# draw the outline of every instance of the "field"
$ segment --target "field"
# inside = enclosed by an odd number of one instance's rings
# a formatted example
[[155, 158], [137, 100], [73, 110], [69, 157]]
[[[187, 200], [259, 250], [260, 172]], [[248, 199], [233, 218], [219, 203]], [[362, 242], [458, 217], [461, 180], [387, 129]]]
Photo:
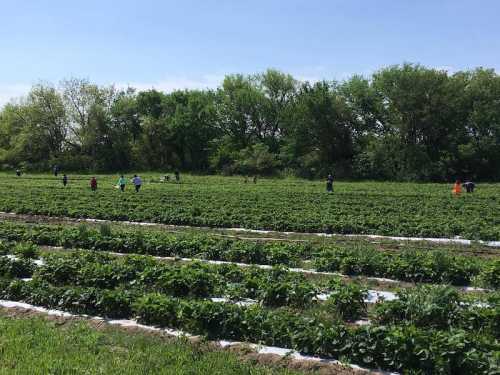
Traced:
[[125, 194], [121, 195], [114, 187], [118, 177], [98, 176], [99, 190], [93, 195], [88, 186], [90, 176], [70, 176], [69, 184], [65, 189], [59, 179], [42, 175], [17, 177], [0, 175], [0, 210], [15, 212], [119, 220], [148, 221], [168, 224], [219, 227], [238, 227], [284, 231], [371, 234], [436, 237], [448, 237], [459, 236], [471, 239], [500, 240], [500, 184], [481, 184], [473, 195], [464, 195], [457, 199], [451, 195], [451, 186], [444, 184], [367, 183], [336, 183], [334, 194], [326, 194], [324, 183], [299, 180], [282, 180], [260, 179], [257, 184], [249, 183], [245, 184], [243, 178], [181, 176], [181, 183], [159, 183], [160, 175], [142, 175], [146, 182], [140, 194], [132, 194], [133, 187], [129, 185]]
[[[95, 373], [119, 360], [121, 353], [110, 349], [117, 346], [134, 354], [125, 373], [139, 373], [141, 358], [152, 358], [142, 372], [155, 374], [154, 366], [165, 366], [165, 373], [286, 373], [286, 369], [238, 364], [236, 357], [211, 346], [229, 341], [283, 348], [294, 352], [367, 368], [408, 373], [443, 374], [494, 374], [500, 372], [500, 250], [478, 241], [468, 245], [384, 238], [349, 237], [345, 234], [374, 234], [396, 236], [449, 237], [494, 241], [500, 240], [500, 185], [480, 184], [476, 193], [452, 198], [449, 185], [423, 184], [338, 182], [332, 195], [326, 193], [322, 182], [263, 179], [254, 184], [235, 177], [181, 176], [181, 182], [159, 183], [159, 175], [144, 175], [145, 185], [137, 195], [129, 185], [123, 194], [114, 187], [115, 177], [98, 176], [99, 190], [93, 194], [88, 187], [89, 176], [71, 176], [67, 188], [49, 175], [14, 177], [3, 174], [0, 179], [0, 210], [11, 214], [0, 214], [0, 301], [6, 305], [17, 302], [112, 320], [126, 320], [201, 337], [209, 343], [202, 350], [188, 342], [139, 336], [124, 338], [119, 332], [95, 331], [84, 323], [69, 324], [75, 354], [62, 356], [61, 333], [46, 321], [30, 318], [0, 317], [0, 339], [17, 336], [26, 341], [26, 326], [37, 332], [32, 341], [56, 340], [50, 347], [33, 345], [29, 355], [47, 351], [43, 364], [66, 363], [61, 371], [67, 371], [87, 356]], [[0, 352], [0, 362], [12, 361], [22, 344]], [[344, 368], [332, 362], [333, 367], [321, 373], [352, 373], [357, 370]], [[228, 230], [229, 228], [272, 229], [274, 233]], [[173, 352], [179, 353], [176, 362], [164, 362], [159, 358]], [[138, 226], [124, 221], [142, 221], [156, 224]], [[340, 236], [316, 236], [315, 232], [336, 233]], [[114, 220], [97, 222], [77, 220], [83, 218]], [[102, 343], [103, 351], [91, 352]]]

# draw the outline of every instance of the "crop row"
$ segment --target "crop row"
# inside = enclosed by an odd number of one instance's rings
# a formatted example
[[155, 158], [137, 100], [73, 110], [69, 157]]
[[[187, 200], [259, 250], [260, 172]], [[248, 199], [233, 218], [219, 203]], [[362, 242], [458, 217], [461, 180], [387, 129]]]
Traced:
[[0, 198], [0, 210], [22, 213], [33, 213], [57, 216], [85, 217], [115, 220], [150, 221], [169, 224], [217, 227], [238, 227], [306, 232], [322, 232], [393, 235], [432, 237], [453, 237], [457, 235], [471, 239], [500, 240], [500, 202], [494, 194], [466, 196], [457, 198], [450, 195], [416, 194], [409, 185], [407, 194], [388, 194], [381, 191], [347, 191], [330, 195], [323, 192], [315, 192], [295, 186], [288, 187], [276, 185], [272, 190], [231, 185], [226, 186], [193, 184], [175, 184], [150, 187], [139, 194], [119, 193], [113, 189], [101, 189], [94, 195], [83, 182], [65, 189], [44, 183], [11, 179], [0, 181], [3, 194]]
[[260, 264], [295, 266], [305, 259], [311, 260], [316, 269], [321, 271], [340, 272], [344, 274], [391, 278], [405, 281], [447, 283], [455, 285], [467, 285], [471, 283], [495, 289], [500, 288], [500, 258], [484, 259], [454, 254], [448, 251], [436, 250], [404, 250], [396, 252], [384, 252], [369, 248], [357, 246], [350, 248], [328, 245], [316, 245], [297, 243], [248, 241], [193, 234], [173, 234], [156, 231], [111, 230], [109, 226], [102, 225], [99, 229], [82, 226], [31, 225], [4, 222], [0, 224], [0, 237], [12, 241], [31, 241], [40, 245], [58, 246], [124, 253], [146, 254], [160, 256], [183, 257]]
[[21, 300], [32, 304], [74, 312], [118, 318], [136, 318], [143, 323], [179, 329], [196, 334], [203, 334], [211, 338], [218, 338], [257, 342], [296, 349], [305, 353], [339, 358], [361, 365], [396, 370], [418, 370], [428, 373], [469, 374], [490, 374], [497, 370], [499, 344], [483, 335], [461, 329], [439, 330], [425, 330], [412, 325], [394, 326], [375, 326], [351, 328], [339, 323], [326, 323], [317, 318], [305, 317], [298, 313], [287, 310], [268, 310], [259, 306], [241, 307], [235, 305], [214, 303], [209, 301], [180, 299], [155, 293], [139, 296], [127, 290], [105, 290], [94, 288], [68, 286], [58, 287], [35, 281], [27, 282], [0, 280], [0, 299]]
[[[44, 257], [44, 264], [34, 271], [28, 260], [24, 260], [27, 267], [20, 275], [12, 273], [12, 265], [21, 262], [16, 259], [9, 259], [0, 264], [0, 277], [32, 277], [37, 281], [56, 286], [73, 285], [80, 287], [92, 287], [108, 289], [120, 288], [135, 291], [140, 295], [154, 291], [173, 297], [192, 298], [206, 298], [216, 296], [222, 296], [229, 300], [238, 301], [249, 298], [260, 302], [262, 306], [273, 308], [286, 306], [303, 311], [313, 308], [319, 303], [315, 297], [320, 293], [329, 293], [326, 303], [321, 303], [322, 311], [338, 319], [355, 320], [366, 314], [366, 304], [367, 290], [354, 283], [346, 284], [336, 278], [318, 282], [310, 281], [303, 276], [290, 272], [283, 268], [277, 268], [267, 271], [252, 268], [244, 269], [227, 265], [211, 265], [196, 263], [182, 265], [160, 262], [148, 257], [137, 256], [117, 257], [85, 253], [53, 254]], [[500, 323], [500, 311], [498, 302], [494, 294], [490, 306], [472, 305], [462, 299], [455, 289], [444, 287], [423, 287], [399, 292], [400, 299], [376, 305], [375, 310], [370, 312], [370, 317], [376, 322], [396, 324], [407, 322], [424, 327], [444, 329], [455, 327], [483, 330], [485, 334], [498, 335]]]

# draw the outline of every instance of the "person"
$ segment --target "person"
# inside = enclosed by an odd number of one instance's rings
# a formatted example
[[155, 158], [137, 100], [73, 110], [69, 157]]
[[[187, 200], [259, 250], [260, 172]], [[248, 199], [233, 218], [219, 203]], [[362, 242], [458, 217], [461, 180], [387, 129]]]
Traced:
[[133, 184], [134, 184], [136, 193], [138, 193], [141, 187], [142, 181], [140, 177], [136, 175], [135, 174], [132, 180]]
[[257, 182], [257, 178], [256, 174], [253, 178], [253, 183], [256, 184]]
[[176, 183], [177, 182], [181, 181], [180, 180], [180, 175], [178, 170], [176, 170], [174, 174], [175, 174]]
[[94, 192], [97, 190], [97, 181], [95, 177], [92, 177], [90, 183], [91, 190]]
[[66, 186], [68, 181], [68, 178], [66, 174], [64, 174], [62, 180], [63, 186]]
[[248, 176], [245, 175], [244, 182], [245, 184], [248, 183]]
[[117, 184], [122, 192], [124, 192], [125, 191], [126, 181], [123, 175], [121, 175], [119, 179]]
[[329, 174], [327, 178], [326, 187], [327, 192], [333, 192], [333, 175], [331, 174]]
[[58, 165], [54, 165], [53, 170], [54, 176], [57, 177], [59, 172], [59, 167]]
[[474, 192], [475, 184], [473, 182], [468, 179], [467, 179], [465, 183], [462, 185], [466, 190], [467, 193], [472, 193]]
[[453, 195], [457, 196], [461, 194], [461, 184], [460, 180], [456, 180], [456, 181], [452, 190]]
[[20, 169], [16, 169], [16, 174], [19, 178], [21, 175], [21, 170]]

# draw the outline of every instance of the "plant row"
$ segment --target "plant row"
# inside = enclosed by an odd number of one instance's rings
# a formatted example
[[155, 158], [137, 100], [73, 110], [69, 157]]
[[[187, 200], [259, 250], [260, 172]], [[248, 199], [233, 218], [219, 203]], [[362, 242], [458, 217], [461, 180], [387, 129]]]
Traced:
[[[44, 258], [45, 263], [30, 274], [23, 274], [22, 278], [32, 276], [35, 280], [57, 286], [72, 285], [83, 287], [92, 287], [108, 289], [123, 288], [136, 290], [139, 295], [153, 291], [174, 297], [191, 298], [203, 298], [222, 296], [229, 300], [237, 301], [248, 299], [259, 301], [262, 306], [273, 308], [286, 306], [303, 311], [311, 310], [318, 305], [317, 296], [319, 292], [328, 293], [328, 298], [325, 303], [320, 303], [322, 313], [329, 314], [331, 319], [354, 320], [366, 316], [367, 310], [366, 299], [368, 291], [355, 283], [345, 283], [337, 278], [313, 282], [300, 275], [290, 272], [283, 268], [275, 268], [269, 271], [252, 268], [243, 269], [230, 265], [210, 265], [198, 263], [191, 263], [183, 265], [159, 262], [151, 258], [139, 256], [116, 257], [84, 252], [85, 253], [53, 254]], [[408, 322], [417, 326], [439, 329], [454, 327], [482, 330], [486, 334], [498, 336], [500, 318], [498, 301], [491, 298], [491, 306], [478, 306], [465, 301], [455, 289], [445, 286], [425, 287], [404, 290], [399, 292], [400, 299], [377, 304], [374, 310], [370, 311], [370, 316], [373, 320], [382, 324], [404, 324]], [[7, 277], [19, 277], [9, 272], [13, 267], [6, 264], [0, 270], [0, 275]], [[9, 258], [9, 262], [17, 261]]]
[[136, 318], [142, 323], [178, 329], [195, 334], [202, 334], [212, 339], [218, 338], [254, 342], [290, 348], [308, 354], [327, 356], [369, 367], [408, 372], [455, 374], [492, 374], [499, 370], [498, 364], [500, 348], [498, 342], [476, 332], [455, 328], [447, 330], [422, 329], [413, 325], [370, 326], [353, 328], [337, 322], [325, 322], [319, 318], [303, 316], [300, 312], [289, 310], [269, 310], [258, 306], [244, 307], [201, 300], [180, 299], [156, 293], [141, 295], [125, 289], [105, 290], [94, 288], [71, 286], [57, 287], [40, 281], [24, 282], [0, 279], [0, 298], [23, 301], [36, 305], [79, 313], [106, 316], [112, 318]]
[[275, 185], [272, 189], [255, 186], [243, 188], [237, 184], [221, 186], [213, 182], [158, 186], [150, 186], [139, 194], [119, 194], [113, 189], [101, 189], [95, 194], [91, 193], [86, 185], [76, 185], [67, 189], [59, 188], [47, 183], [11, 179], [0, 181], [3, 193], [0, 199], [0, 210], [20, 213], [93, 218], [115, 220], [148, 221], [168, 224], [219, 227], [237, 227], [283, 231], [370, 234], [430, 237], [449, 237], [459, 236], [472, 239], [500, 240], [500, 224], [499, 220], [500, 202], [493, 193], [486, 195], [475, 194], [457, 199], [449, 194], [417, 194], [410, 184], [404, 194], [395, 194], [391, 192], [350, 190], [333, 194], [311, 191], [298, 185], [288, 186]]
[[301, 259], [311, 259], [316, 268], [321, 271], [338, 272], [348, 275], [382, 277], [414, 282], [449, 283], [455, 285], [467, 285], [472, 283], [490, 288], [500, 288], [500, 259], [482, 259], [454, 254], [448, 251], [434, 250], [416, 250], [412, 249], [395, 252], [384, 252], [361, 246], [349, 248], [327, 245], [313, 246], [309, 243], [260, 242], [221, 238], [206, 235], [182, 234], [173, 234], [155, 231], [112, 230], [108, 225], [101, 225], [98, 230], [85, 225], [75, 226], [28, 225], [3, 222], [0, 226], [0, 237], [13, 241], [30, 241], [42, 245], [60, 246], [105, 251], [194, 258], [260, 264], [295, 266], [299, 264]]

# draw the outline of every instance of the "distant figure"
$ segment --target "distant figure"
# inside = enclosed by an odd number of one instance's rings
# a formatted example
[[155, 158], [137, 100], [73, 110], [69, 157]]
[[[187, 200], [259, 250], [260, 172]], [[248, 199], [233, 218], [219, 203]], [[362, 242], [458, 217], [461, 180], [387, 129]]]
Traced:
[[167, 175], [164, 176], [160, 178], [160, 182], [168, 182], [170, 179], [171, 178]]
[[66, 186], [68, 182], [68, 178], [66, 174], [64, 174], [62, 180], [63, 186]]
[[95, 177], [92, 177], [90, 183], [91, 190], [94, 192], [97, 190], [97, 181]]
[[248, 176], [245, 176], [244, 181], [245, 184], [248, 183]]
[[326, 187], [327, 192], [333, 192], [333, 175], [331, 174], [329, 174], [327, 178]]
[[475, 185], [472, 181], [468, 180], [466, 180], [466, 182], [462, 185], [466, 190], [467, 193], [473, 193], [474, 191]]
[[19, 178], [21, 175], [22, 174], [20, 169], [16, 169], [16, 174]]
[[126, 180], [122, 174], [119, 179], [117, 184], [122, 192], [126, 191], [125, 190], [126, 182]]
[[180, 180], [180, 175], [178, 170], [176, 170], [174, 174], [175, 174], [176, 183], [177, 182], [181, 181]]
[[141, 187], [142, 183], [142, 181], [140, 177], [136, 175], [135, 174], [132, 180], [132, 181], [134, 185], [136, 193], [138, 193]]
[[253, 183], [256, 184], [257, 182], [257, 178], [256, 174], [253, 178]]
[[456, 181], [452, 190], [452, 194], [456, 196], [460, 195], [461, 193], [461, 184], [460, 180], [456, 180]]
[[58, 165], [54, 165], [53, 170], [54, 176], [57, 177], [59, 172], [59, 167]]

